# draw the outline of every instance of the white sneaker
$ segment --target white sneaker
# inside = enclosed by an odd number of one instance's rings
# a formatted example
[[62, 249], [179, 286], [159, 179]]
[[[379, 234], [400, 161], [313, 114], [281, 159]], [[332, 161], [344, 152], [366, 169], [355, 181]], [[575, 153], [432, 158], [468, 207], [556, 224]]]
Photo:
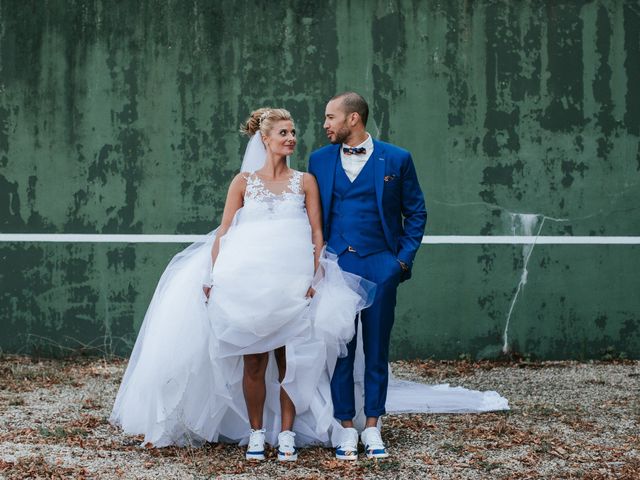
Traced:
[[358, 456], [358, 431], [354, 428], [345, 428], [342, 434], [339, 445], [335, 448], [335, 455], [337, 459], [353, 461], [357, 460]]
[[265, 429], [253, 430], [252, 428], [246, 452], [246, 460], [265, 460], [265, 450], [264, 446], [265, 440]]
[[362, 431], [361, 436], [361, 440], [364, 445], [367, 458], [371, 459], [374, 458], [386, 458], [390, 455], [386, 451], [386, 449], [380, 433], [377, 427], [369, 427]]
[[295, 433], [291, 431], [287, 430], [282, 432], [278, 434], [278, 461], [296, 461], [298, 457], [298, 451], [295, 445]]

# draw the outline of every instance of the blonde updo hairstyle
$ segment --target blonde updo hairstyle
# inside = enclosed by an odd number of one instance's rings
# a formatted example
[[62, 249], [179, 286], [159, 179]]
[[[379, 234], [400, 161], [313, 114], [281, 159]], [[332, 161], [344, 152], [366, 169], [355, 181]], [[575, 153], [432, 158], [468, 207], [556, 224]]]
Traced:
[[280, 108], [263, 107], [252, 112], [244, 124], [241, 125], [240, 132], [248, 136], [251, 136], [258, 131], [264, 136], [267, 136], [273, 127], [274, 123], [283, 120], [288, 120], [293, 121], [291, 114], [288, 110]]

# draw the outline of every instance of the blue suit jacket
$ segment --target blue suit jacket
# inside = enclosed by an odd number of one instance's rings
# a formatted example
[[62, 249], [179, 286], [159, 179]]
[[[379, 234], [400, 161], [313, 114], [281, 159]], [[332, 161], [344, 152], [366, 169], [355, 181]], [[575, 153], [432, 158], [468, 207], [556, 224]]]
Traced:
[[[425, 204], [411, 155], [408, 151], [394, 145], [374, 140], [374, 150], [369, 160], [374, 162], [375, 188], [379, 212], [387, 244], [396, 257], [411, 268], [416, 253], [421, 243], [427, 219]], [[331, 144], [317, 150], [311, 154], [309, 162], [309, 172], [315, 176], [319, 186], [323, 215], [323, 231], [325, 238], [328, 238], [330, 227], [329, 223], [336, 165], [340, 160], [340, 145]], [[411, 277], [410, 269], [401, 279], [405, 280]]]

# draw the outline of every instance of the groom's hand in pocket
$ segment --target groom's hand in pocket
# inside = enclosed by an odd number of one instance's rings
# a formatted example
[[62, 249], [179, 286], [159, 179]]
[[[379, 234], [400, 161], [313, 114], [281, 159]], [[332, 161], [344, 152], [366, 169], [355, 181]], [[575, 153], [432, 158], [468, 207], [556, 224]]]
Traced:
[[396, 259], [399, 267], [400, 267], [399, 276], [400, 282], [401, 282], [407, 279], [410, 271], [410, 267], [405, 263], [402, 261], [398, 259]]

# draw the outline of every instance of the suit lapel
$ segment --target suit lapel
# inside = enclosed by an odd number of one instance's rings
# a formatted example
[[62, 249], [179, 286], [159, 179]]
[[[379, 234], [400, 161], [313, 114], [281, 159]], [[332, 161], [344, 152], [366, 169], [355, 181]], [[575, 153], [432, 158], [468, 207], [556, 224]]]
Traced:
[[378, 207], [380, 215], [384, 223], [384, 219], [382, 207], [382, 201], [384, 186], [385, 164], [385, 148], [374, 139], [374, 148], [371, 160], [374, 160], [374, 175], [375, 189]]
[[389, 230], [382, 206], [382, 202], [384, 189], [384, 183], [386, 160], [386, 150], [380, 143], [374, 140], [374, 150], [370, 159], [375, 161], [375, 170], [374, 175], [375, 189], [378, 209], [385, 237], [391, 251], [395, 252], [395, 246], [392, 240], [392, 236]]
[[336, 166], [340, 156], [339, 144], [332, 153], [330, 152], [327, 157], [325, 170], [326, 174], [325, 179], [321, 186], [321, 195], [323, 214], [323, 224], [325, 227], [325, 236], [328, 224], [335, 179]]

